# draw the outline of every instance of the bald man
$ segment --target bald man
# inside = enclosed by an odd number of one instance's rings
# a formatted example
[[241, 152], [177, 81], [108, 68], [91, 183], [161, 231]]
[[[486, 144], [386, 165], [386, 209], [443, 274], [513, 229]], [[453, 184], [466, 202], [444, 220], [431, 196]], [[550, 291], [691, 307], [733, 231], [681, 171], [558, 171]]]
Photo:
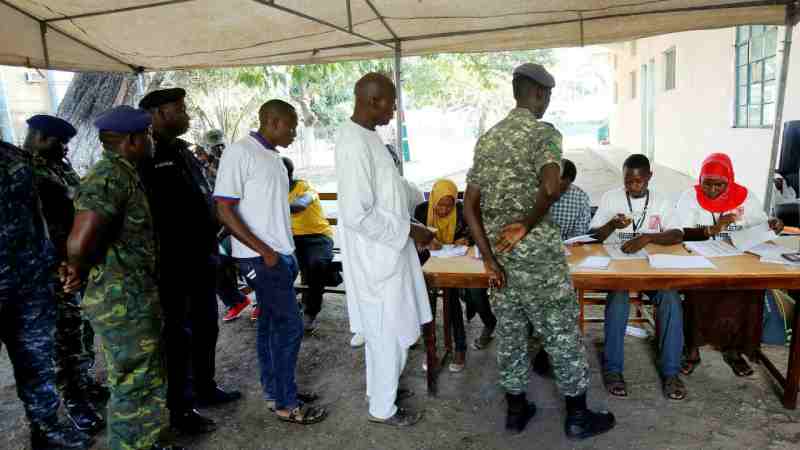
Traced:
[[295, 138], [298, 119], [294, 107], [280, 100], [271, 100], [263, 104], [259, 112], [260, 128], [234, 144], [222, 154], [214, 194], [220, 219], [232, 234], [232, 253], [248, 283], [254, 290], [263, 312], [258, 318], [257, 349], [264, 398], [279, 420], [301, 424], [310, 424], [324, 420], [326, 409], [304, 405], [302, 400], [309, 401], [315, 398], [298, 395], [295, 379], [296, 364], [303, 334], [303, 327], [293, 285], [298, 271], [292, 234], [288, 200], [289, 179], [277, 147], [288, 147]]
[[395, 110], [396, 94], [392, 81], [380, 74], [370, 73], [360, 79], [355, 86], [356, 103], [352, 118], [340, 128], [335, 148], [336, 170], [338, 184], [339, 236], [343, 258], [343, 275], [347, 292], [347, 301], [352, 331], [364, 335], [366, 345], [366, 371], [370, 421], [393, 426], [410, 426], [421, 420], [421, 413], [397, 407], [399, 380], [405, 366], [409, 347], [419, 338], [421, 325], [431, 320], [431, 312], [424, 280], [415, 245], [427, 245], [434, 236], [424, 226], [413, 224], [409, 206], [412, 191], [408, 183], [398, 172], [375, 128], [390, 123]]

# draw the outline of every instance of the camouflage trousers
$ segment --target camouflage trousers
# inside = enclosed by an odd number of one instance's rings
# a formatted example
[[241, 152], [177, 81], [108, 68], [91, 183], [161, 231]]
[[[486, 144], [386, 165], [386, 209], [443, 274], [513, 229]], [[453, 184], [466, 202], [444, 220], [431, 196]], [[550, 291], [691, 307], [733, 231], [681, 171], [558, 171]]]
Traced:
[[0, 343], [5, 344], [13, 369], [18, 395], [23, 404], [29, 421], [33, 424], [43, 428], [56, 422], [59, 399], [56, 388], [53, 364], [53, 333], [56, 315], [54, 295], [52, 289], [46, 281], [40, 281], [9, 295], [0, 292]]
[[93, 379], [90, 370], [93, 366], [95, 357], [94, 346], [94, 333], [89, 322], [83, 319], [78, 295], [60, 292], [56, 294], [57, 300], [56, 306], [57, 311], [55, 341], [56, 381], [58, 388], [65, 400], [75, 400], [82, 396]]
[[[130, 293], [120, 292], [118, 285], [98, 290], [106, 292], [102, 302], [93, 301], [85, 310], [99, 339], [107, 366], [108, 384], [111, 395], [108, 405], [107, 419], [109, 448], [113, 450], [133, 450], [148, 449], [160, 439], [167, 426], [166, 417], [166, 388], [161, 339], [162, 320], [158, 296], [155, 289], [143, 292], [131, 287]], [[97, 291], [91, 294], [94, 301]]]
[[577, 324], [579, 310], [575, 292], [565, 265], [551, 264], [505, 264], [507, 275], [507, 287], [492, 291], [495, 312], [498, 319], [497, 334], [497, 354], [501, 386], [507, 393], [518, 394], [527, 391], [530, 364], [528, 354], [529, 322], [533, 327], [534, 331], [542, 340], [544, 348], [550, 355], [557, 385], [562, 395], [571, 396], [579, 395], [585, 392], [589, 383], [589, 369], [584, 345]]

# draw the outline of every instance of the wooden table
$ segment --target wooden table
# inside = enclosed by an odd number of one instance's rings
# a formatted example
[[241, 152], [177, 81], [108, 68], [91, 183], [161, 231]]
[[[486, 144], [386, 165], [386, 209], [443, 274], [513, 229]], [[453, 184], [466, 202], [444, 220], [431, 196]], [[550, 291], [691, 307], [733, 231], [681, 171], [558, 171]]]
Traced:
[[[606, 255], [600, 244], [569, 247], [571, 253], [568, 257], [574, 285], [578, 289], [611, 290], [617, 289], [636, 290], [675, 289], [800, 289], [800, 269], [774, 264], [762, 264], [755, 255], [717, 258], [711, 258], [717, 269], [677, 270], [666, 270], [652, 269], [646, 260], [613, 261], [607, 270], [579, 270], [574, 267], [587, 256]], [[423, 269], [428, 286], [432, 288], [473, 288], [488, 287], [488, 278], [481, 261], [468, 256], [452, 258], [432, 258], [424, 265]], [[787, 373], [785, 377], [763, 353], [759, 352], [758, 356], [768, 370], [784, 389], [782, 403], [786, 409], [796, 409], [800, 387], [800, 307], [795, 307], [792, 338], [790, 347]], [[666, 246], [649, 245], [646, 250], [650, 253], [663, 253], [683, 255], [689, 254], [682, 245]]]

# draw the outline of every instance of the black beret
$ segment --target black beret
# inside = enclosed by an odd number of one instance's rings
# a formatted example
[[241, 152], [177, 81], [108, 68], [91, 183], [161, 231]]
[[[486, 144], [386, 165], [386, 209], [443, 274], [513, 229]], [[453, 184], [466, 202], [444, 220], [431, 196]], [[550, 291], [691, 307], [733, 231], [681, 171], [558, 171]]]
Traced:
[[186, 95], [186, 91], [181, 88], [173, 88], [169, 89], [157, 90], [149, 93], [140, 100], [139, 107], [143, 109], [147, 109], [156, 108], [162, 105], [178, 101], [184, 99]]
[[145, 130], [152, 124], [152, 117], [150, 113], [142, 109], [137, 109], [127, 105], [123, 105], [112, 108], [101, 115], [93, 122], [99, 131], [108, 131], [123, 134], [130, 134], [140, 132]]
[[60, 118], [48, 115], [34, 115], [27, 120], [27, 123], [30, 129], [34, 129], [39, 131], [47, 137], [54, 137], [63, 142], [67, 142], [78, 133], [76, 129], [68, 122]]

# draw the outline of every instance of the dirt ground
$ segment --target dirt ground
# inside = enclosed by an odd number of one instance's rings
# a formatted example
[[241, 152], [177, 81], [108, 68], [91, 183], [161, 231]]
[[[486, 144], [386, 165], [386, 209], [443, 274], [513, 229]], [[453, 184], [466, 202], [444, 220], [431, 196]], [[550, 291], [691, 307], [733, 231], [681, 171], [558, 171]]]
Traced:
[[[686, 381], [691, 394], [684, 402], [668, 402], [660, 393], [651, 339], [626, 338], [626, 376], [631, 397], [624, 399], [609, 398], [601, 388], [599, 371], [602, 346], [602, 326], [590, 325], [585, 339], [592, 369], [591, 406], [613, 411], [619, 423], [611, 433], [588, 441], [576, 443], [565, 440], [562, 429], [564, 409], [552, 380], [531, 375], [530, 396], [541, 410], [523, 434], [510, 438], [503, 430], [505, 399], [496, 384], [497, 372], [493, 343], [486, 351], [469, 350], [467, 370], [459, 374], [441, 373], [439, 397], [428, 397], [421, 365], [424, 355], [421, 347], [412, 350], [402, 383], [417, 393], [406, 404], [425, 410], [424, 420], [413, 429], [399, 430], [367, 423], [363, 349], [353, 350], [348, 346], [349, 334], [343, 296], [327, 295], [317, 334], [304, 339], [297, 368], [300, 387], [321, 393], [321, 403], [329, 408], [330, 416], [322, 423], [305, 427], [278, 422], [261, 401], [255, 347], [256, 325], [245, 316], [235, 322], [222, 324], [217, 357], [217, 379], [224, 387], [242, 389], [245, 399], [232, 405], [204, 411], [221, 425], [215, 433], [192, 439], [182, 438], [179, 442], [196, 450], [227, 449], [490, 449], [524, 448], [563, 449], [800, 449], [800, 412], [784, 410], [778, 399], [775, 386], [762, 366], [756, 366], [756, 375], [743, 379], [736, 378], [715, 351], [705, 350], [701, 367]], [[6, 352], [0, 358], [0, 449], [27, 449], [29, 431], [17, 395]], [[765, 347], [780, 369], [786, 368], [787, 349], [783, 347]], [[474, 318], [467, 328], [469, 342], [481, 332], [480, 319]], [[105, 435], [100, 435], [94, 449], [105, 449]]]

